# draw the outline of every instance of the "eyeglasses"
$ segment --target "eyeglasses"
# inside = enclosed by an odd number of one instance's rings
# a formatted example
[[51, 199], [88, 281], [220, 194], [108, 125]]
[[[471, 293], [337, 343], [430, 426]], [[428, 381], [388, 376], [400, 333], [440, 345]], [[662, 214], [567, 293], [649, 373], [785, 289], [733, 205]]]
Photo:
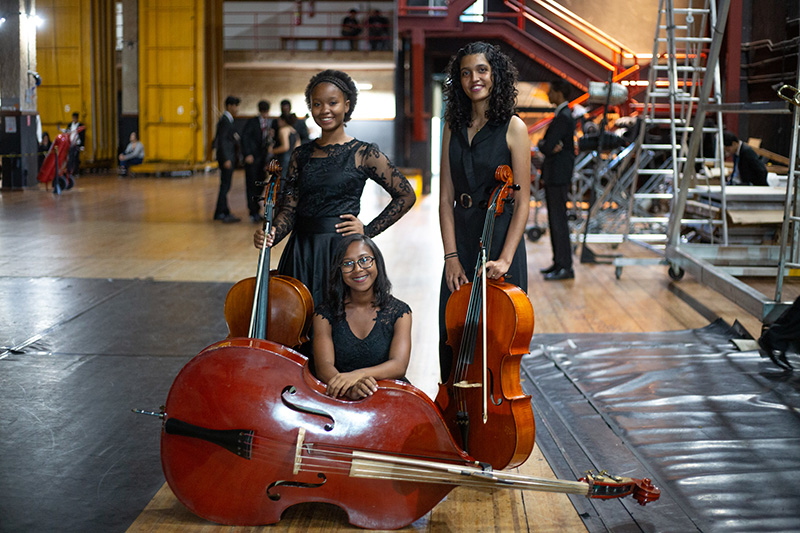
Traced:
[[363, 269], [368, 269], [373, 265], [374, 261], [374, 257], [370, 256], [364, 256], [355, 261], [350, 260], [342, 262], [340, 266], [343, 273], [348, 273], [352, 272], [355, 268], [356, 263]]

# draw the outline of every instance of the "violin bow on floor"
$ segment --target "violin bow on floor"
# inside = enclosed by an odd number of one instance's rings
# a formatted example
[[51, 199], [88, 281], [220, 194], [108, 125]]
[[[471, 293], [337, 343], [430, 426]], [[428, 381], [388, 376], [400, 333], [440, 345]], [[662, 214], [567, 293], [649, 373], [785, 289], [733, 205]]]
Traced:
[[649, 478], [638, 479], [611, 475], [605, 471], [595, 474], [590, 470], [586, 472], [586, 476], [576, 481], [567, 481], [528, 476], [508, 471], [495, 471], [485, 464], [454, 464], [381, 453], [358, 451], [344, 452], [305, 442], [305, 429], [299, 428], [295, 448], [294, 475], [304, 471], [321, 472], [323, 463], [330, 468], [343, 465], [348, 467], [350, 477], [422, 483], [432, 483], [488, 489], [506, 488], [535, 491], [584, 495], [588, 498], [607, 499], [621, 498], [630, 495], [642, 506], [659, 499], [661, 490], [654, 486]]

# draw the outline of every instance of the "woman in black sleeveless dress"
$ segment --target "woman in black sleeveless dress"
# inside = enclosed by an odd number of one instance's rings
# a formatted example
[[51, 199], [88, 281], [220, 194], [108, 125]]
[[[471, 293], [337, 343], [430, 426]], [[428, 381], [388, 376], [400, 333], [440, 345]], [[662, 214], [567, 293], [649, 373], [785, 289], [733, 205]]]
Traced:
[[[270, 246], [292, 233], [281, 256], [278, 272], [298, 279], [308, 287], [315, 302], [320, 302], [333, 251], [343, 235], [363, 234], [373, 238], [399, 220], [415, 202], [415, 193], [407, 180], [376, 145], [357, 140], [347, 135], [344, 128], [355, 107], [357, 95], [355, 84], [345, 72], [326, 70], [312, 77], [306, 89], [306, 100], [314, 120], [323, 129], [320, 138], [300, 146], [292, 152], [288, 175], [281, 185], [272, 234], [265, 239], [263, 230], [256, 231], [253, 243], [260, 249], [265, 242]], [[362, 191], [368, 179], [374, 180], [389, 193], [392, 199], [379, 215], [366, 226], [358, 218]]]
[[314, 319], [314, 358], [316, 375], [328, 385], [327, 393], [333, 397], [364, 398], [377, 390], [377, 381], [383, 379], [404, 379], [411, 350], [411, 311], [408, 305], [391, 295], [391, 285], [386, 275], [383, 257], [370, 238], [355, 233], [342, 239], [337, 248], [331, 265], [325, 300], [317, 307]]
[[525, 123], [515, 114], [517, 70], [506, 55], [493, 45], [477, 42], [463, 48], [450, 60], [444, 92], [446, 105], [444, 117], [446, 123], [442, 140], [442, 158], [440, 178], [440, 221], [445, 261], [440, 297], [440, 362], [442, 382], [449, 378], [453, 354], [447, 343], [445, 311], [450, 294], [473, 279], [480, 249], [480, 240], [491, 192], [497, 185], [494, 176], [498, 165], [510, 165], [519, 190], [515, 191], [513, 205], [506, 204], [503, 213], [495, 219], [492, 245], [487, 258], [487, 277], [494, 280], [502, 277], [527, 292], [527, 260], [522, 238], [529, 213], [531, 147]]

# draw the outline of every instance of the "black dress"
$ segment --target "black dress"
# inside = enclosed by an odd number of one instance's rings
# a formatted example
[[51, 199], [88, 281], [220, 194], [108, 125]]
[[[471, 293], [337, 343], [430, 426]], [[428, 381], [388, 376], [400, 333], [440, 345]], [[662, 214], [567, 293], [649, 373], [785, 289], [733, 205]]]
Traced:
[[[498, 165], [511, 165], [511, 153], [507, 145], [506, 136], [510, 121], [503, 123], [489, 122], [475, 134], [470, 145], [466, 126], [457, 132], [452, 132], [449, 148], [450, 169], [455, 195], [454, 220], [456, 245], [459, 260], [469, 281], [473, 281], [480, 249], [480, 242], [491, 193], [498, 183], [494, 177]], [[446, 344], [447, 338], [445, 319], [446, 304], [450, 296], [443, 271], [440, 296], [440, 364], [443, 382], [448, 379], [453, 355]], [[528, 210], [528, 206], [517, 206], [506, 204], [502, 214], [495, 218], [491, 246], [486, 260], [496, 260], [501, 253], [515, 207]], [[524, 244], [521, 239], [514, 253], [513, 260], [505, 277], [505, 281], [517, 285], [527, 293], [527, 261]]]
[[334, 365], [340, 373], [350, 372], [354, 370], [376, 366], [389, 360], [389, 353], [394, 333], [394, 326], [397, 319], [412, 311], [408, 305], [391, 295], [389, 303], [378, 310], [374, 326], [366, 338], [360, 339], [352, 331], [346, 319], [337, 320], [330, 309], [324, 305], [317, 306], [316, 313], [326, 319], [331, 325], [331, 331], [335, 354], [335, 361]]
[[308, 287], [315, 302], [321, 302], [333, 253], [342, 236], [335, 232], [335, 224], [342, 222], [341, 214], [359, 215], [361, 194], [368, 178], [374, 180], [390, 194], [392, 199], [382, 212], [364, 228], [366, 236], [374, 237], [397, 221], [413, 204], [415, 197], [410, 183], [375, 145], [353, 139], [345, 144], [321, 146], [315, 141], [301, 145], [292, 152], [288, 176], [281, 185], [274, 225], [276, 229], [276, 243], [292, 232], [280, 259], [278, 273], [298, 279]]

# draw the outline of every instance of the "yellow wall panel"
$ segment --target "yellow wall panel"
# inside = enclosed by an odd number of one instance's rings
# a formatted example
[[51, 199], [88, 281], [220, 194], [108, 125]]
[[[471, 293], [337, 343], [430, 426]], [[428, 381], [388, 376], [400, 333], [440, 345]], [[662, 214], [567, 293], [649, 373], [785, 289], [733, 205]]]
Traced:
[[185, 88], [172, 88], [152, 87], [147, 89], [145, 97], [148, 107], [144, 115], [146, 120], [159, 123], [167, 123], [188, 125], [194, 123], [196, 114], [193, 91]]
[[45, 20], [44, 26], [37, 31], [37, 68], [43, 83], [38, 89], [37, 104], [43, 127], [54, 138], [57, 126], [63, 127], [70, 122], [72, 112], [79, 113], [80, 119], [87, 126], [85, 150], [82, 159], [87, 162], [103, 159], [110, 160], [116, 156], [117, 137], [116, 96], [113, 77], [114, 67], [113, 19], [114, 3], [106, 0], [36, 0], [37, 13]]
[[167, 86], [174, 85], [191, 85], [195, 82], [196, 68], [194, 50], [190, 49], [177, 50], [173, 49], [159, 49], [149, 49], [143, 56], [147, 64], [147, 77], [150, 83]]
[[205, 0], [139, 0], [140, 33], [139, 54], [140, 135], [147, 150], [149, 160], [199, 162], [205, 159], [204, 135], [207, 129], [203, 116], [199, 111], [203, 104], [205, 69], [204, 45], [205, 41], [204, 14]]

